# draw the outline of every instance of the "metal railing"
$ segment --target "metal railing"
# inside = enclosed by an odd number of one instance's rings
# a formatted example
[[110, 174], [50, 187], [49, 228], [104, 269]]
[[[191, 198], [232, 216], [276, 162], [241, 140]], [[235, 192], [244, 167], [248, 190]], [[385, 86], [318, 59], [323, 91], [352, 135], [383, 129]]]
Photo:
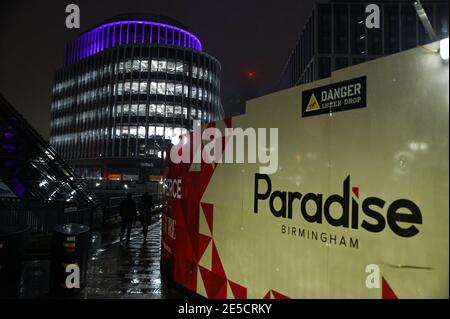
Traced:
[[[120, 221], [119, 213], [120, 203], [126, 196], [111, 197], [103, 201], [103, 205], [81, 208], [68, 209], [61, 203], [44, 204], [41, 202], [16, 202], [0, 201], [0, 225], [24, 225], [29, 226], [31, 235], [42, 235], [51, 234], [55, 226], [70, 223], [76, 223], [86, 225], [91, 227], [91, 229], [102, 227], [107, 223], [112, 223]], [[162, 193], [152, 193], [154, 205], [158, 206], [162, 204]], [[141, 195], [135, 195], [133, 198], [138, 208]]]
[[[119, 212], [120, 204], [125, 197], [126, 196], [117, 196], [115, 197], [110, 197], [107, 202], [104, 202], [102, 212], [103, 210], [103, 223], [113, 223], [119, 221]], [[162, 193], [151, 193], [154, 205], [158, 206], [162, 205]], [[133, 200], [138, 208], [141, 199], [141, 195], [133, 195]]]
[[31, 234], [50, 234], [53, 230], [55, 226], [68, 223], [77, 223], [87, 225], [92, 228], [98, 220], [95, 215], [99, 211], [94, 207], [80, 208], [68, 211], [65, 211], [64, 206], [56, 204], [49, 205], [38, 202], [0, 202], [0, 225], [25, 225], [30, 227]]

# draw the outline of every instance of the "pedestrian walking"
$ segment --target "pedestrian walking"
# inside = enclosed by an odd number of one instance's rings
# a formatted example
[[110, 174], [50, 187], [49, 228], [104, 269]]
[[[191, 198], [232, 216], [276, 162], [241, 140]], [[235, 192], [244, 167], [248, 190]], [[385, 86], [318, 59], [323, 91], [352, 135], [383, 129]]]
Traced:
[[140, 215], [140, 219], [143, 230], [144, 244], [146, 243], [147, 236], [148, 232], [148, 228], [151, 223], [152, 212], [153, 206], [153, 200], [151, 195], [147, 192], [142, 195], [140, 205], [140, 209], [139, 211]]
[[133, 222], [136, 218], [136, 205], [132, 198], [132, 194], [131, 193], [127, 193], [127, 197], [121, 202], [120, 206], [121, 226], [120, 241], [122, 241], [125, 233], [125, 229], [127, 231], [126, 238], [126, 243], [128, 244], [130, 240], [132, 226]]

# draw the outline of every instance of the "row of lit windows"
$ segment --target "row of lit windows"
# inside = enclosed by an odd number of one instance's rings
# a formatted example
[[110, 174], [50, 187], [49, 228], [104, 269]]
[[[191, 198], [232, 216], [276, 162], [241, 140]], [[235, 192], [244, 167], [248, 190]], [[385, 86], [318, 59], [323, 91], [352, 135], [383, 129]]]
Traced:
[[[135, 104], [119, 106], [116, 107], [116, 116], [143, 116], [143, 117], [147, 116], [174, 117], [181, 117], [187, 119], [188, 117], [188, 107], [181, 107], [181, 105], [175, 105], [169, 104], [159, 103], [157, 104], [150, 104], [147, 109], [146, 104]], [[206, 112], [202, 113], [202, 110], [197, 110], [195, 108], [191, 108], [191, 118], [196, 118], [198, 119], [202, 118], [202, 114], [206, 117]]]
[[[157, 94], [171, 96], [180, 96], [184, 95], [187, 99], [189, 95], [189, 85], [178, 83], [167, 83], [163, 81], [151, 81], [149, 93], [152, 94]], [[138, 94], [148, 94], [148, 82], [135, 82], [127, 81], [119, 84], [114, 84], [114, 95], [118, 96], [129, 93]], [[110, 85], [81, 93], [76, 96], [76, 100], [79, 102], [87, 103], [106, 96], [110, 93]], [[212, 102], [212, 96], [208, 90], [191, 86], [190, 91], [192, 98], [209, 102]], [[75, 101], [74, 97], [65, 97], [67, 98], [60, 99], [53, 102], [53, 110], [59, 110], [70, 106]]]
[[[117, 138], [136, 138], [142, 139], [155, 137], [160, 138], [171, 139], [187, 133], [186, 128], [162, 126], [145, 126], [135, 124], [137, 125], [130, 125], [122, 126], [118, 125], [114, 128], [110, 128], [111, 137], [115, 136]], [[60, 143], [73, 141], [77, 142], [89, 139], [90, 138], [96, 138], [105, 137], [108, 135], [108, 131], [107, 127], [102, 129], [92, 130], [87, 130], [82, 132], [58, 135], [50, 137], [50, 142], [52, 145], [56, 145]]]
[[[147, 115], [151, 117], [153, 116], [182, 118], [187, 119], [188, 117], [188, 108], [180, 105], [176, 105], [160, 103], [156, 104], [153, 103], [149, 105], [143, 104], [119, 105], [113, 108], [113, 112], [116, 117], [127, 116], [139, 116], [146, 117]], [[75, 115], [75, 120], [76, 124], [88, 122], [99, 117], [107, 116], [109, 108], [101, 108], [101, 109], [82, 112]], [[61, 127], [73, 122], [73, 116], [63, 116], [52, 120], [51, 126], [54, 128]], [[207, 120], [207, 113], [195, 108], [191, 108], [191, 119], [200, 119]]]
[[[121, 61], [118, 65], [115, 65], [114, 74], [123, 73], [129, 73], [133, 71], [148, 72], [161, 72], [171, 74], [184, 74], [189, 77], [189, 65], [179, 60], [160, 60], [154, 59], [150, 60], [146, 59], [130, 59], [125, 61]], [[79, 76], [75, 79], [69, 79], [55, 84], [53, 91], [55, 94], [76, 84], [80, 85], [85, 84], [98, 78], [110, 74], [112, 69], [111, 65], [98, 69], [89, 71]], [[219, 80], [210, 73], [206, 68], [198, 67], [194, 65], [192, 68], [192, 78], [205, 79], [217, 85]]]
[[187, 130], [183, 128], [176, 128], [160, 126], [119, 126], [119, 125], [112, 129], [112, 136], [115, 130], [115, 137], [118, 138], [127, 138], [127, 137], [144, 139], [144, 138], [148, 137], [150, 138], [154, 136], [157, 137], [163, 137], [166, 139], [171, 139], [174, 137], [178, 137], [183, 134], [187, 134]]
[[[189, 95], [189, 86], [185, 84], [161, 81], [151, 81], [149, 93], [152, 94], [156, 94], [172, 96], [179, 96], [183, 95], [187, 98]], [[121, 95], [125, 93], [142, 94], [147, 94], [148, 84], [147, 82], [137, 82], [125, 81], [124, 83], [116, 84], [114, 86], [114, 91], [117, 95]], [[197, 88], [196, 86], [191, 86], [190, 94], [192, 98], [211, 102], [211, 97], [208, 93], [208, 91], [201, 88]]]
[[52, 120], [51, 125], [52, 127], [56, 127], [63, 126], [71, 122], [72, 122], [73, 118], [72, 116], [64, 116], [62, 117], [56, 118]]

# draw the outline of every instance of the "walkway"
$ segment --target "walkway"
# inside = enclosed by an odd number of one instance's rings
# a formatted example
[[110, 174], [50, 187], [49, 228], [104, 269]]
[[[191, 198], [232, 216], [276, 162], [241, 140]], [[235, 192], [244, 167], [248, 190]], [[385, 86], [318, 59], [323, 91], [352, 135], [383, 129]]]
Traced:
[[[91, 254], [91, 258], [88, 271], [87, 286], [84, 291], [82, 298], [148, 298], [156, 299], [175, 298], [187, 298], [183, 293], [173, 288], [162, 286], [160, 270], [161, 222], [160, 214], [158, 215], [149, 229], [146, 246], [143, 242], [142, 230], [139, 223], [133, 229], [130, 242], [127, 246], [124, 241], [119, 243], [119, 229], [117, 228], [107, 232], [97, 233], [94, 234], [93, 243], [94, 248]], [[104, 242], [107, 240], [112, 240], [109, 242]]]

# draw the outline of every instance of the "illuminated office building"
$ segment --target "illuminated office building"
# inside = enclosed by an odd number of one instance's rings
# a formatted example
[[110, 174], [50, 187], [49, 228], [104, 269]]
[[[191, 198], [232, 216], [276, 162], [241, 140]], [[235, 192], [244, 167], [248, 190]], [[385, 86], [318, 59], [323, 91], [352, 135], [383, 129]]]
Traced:
[[166, 149], [173, 139], [177, 139], [181, 133], [192, 128], [193, 120], [200, 120], [204, 123], [223, 118], [223, 111], [220, 99], [220, 62], [204, 52], [200, 40], [177, 21], [165, 17], [148, 14], [128, 14], [116, 17], [84, 33], [67, 44], [65, 51], [65, 66], [56, 72], [53, 91], [50, 144], [76, 169], [81, 177], [98, 179], [147, 181], [162, 174]]

